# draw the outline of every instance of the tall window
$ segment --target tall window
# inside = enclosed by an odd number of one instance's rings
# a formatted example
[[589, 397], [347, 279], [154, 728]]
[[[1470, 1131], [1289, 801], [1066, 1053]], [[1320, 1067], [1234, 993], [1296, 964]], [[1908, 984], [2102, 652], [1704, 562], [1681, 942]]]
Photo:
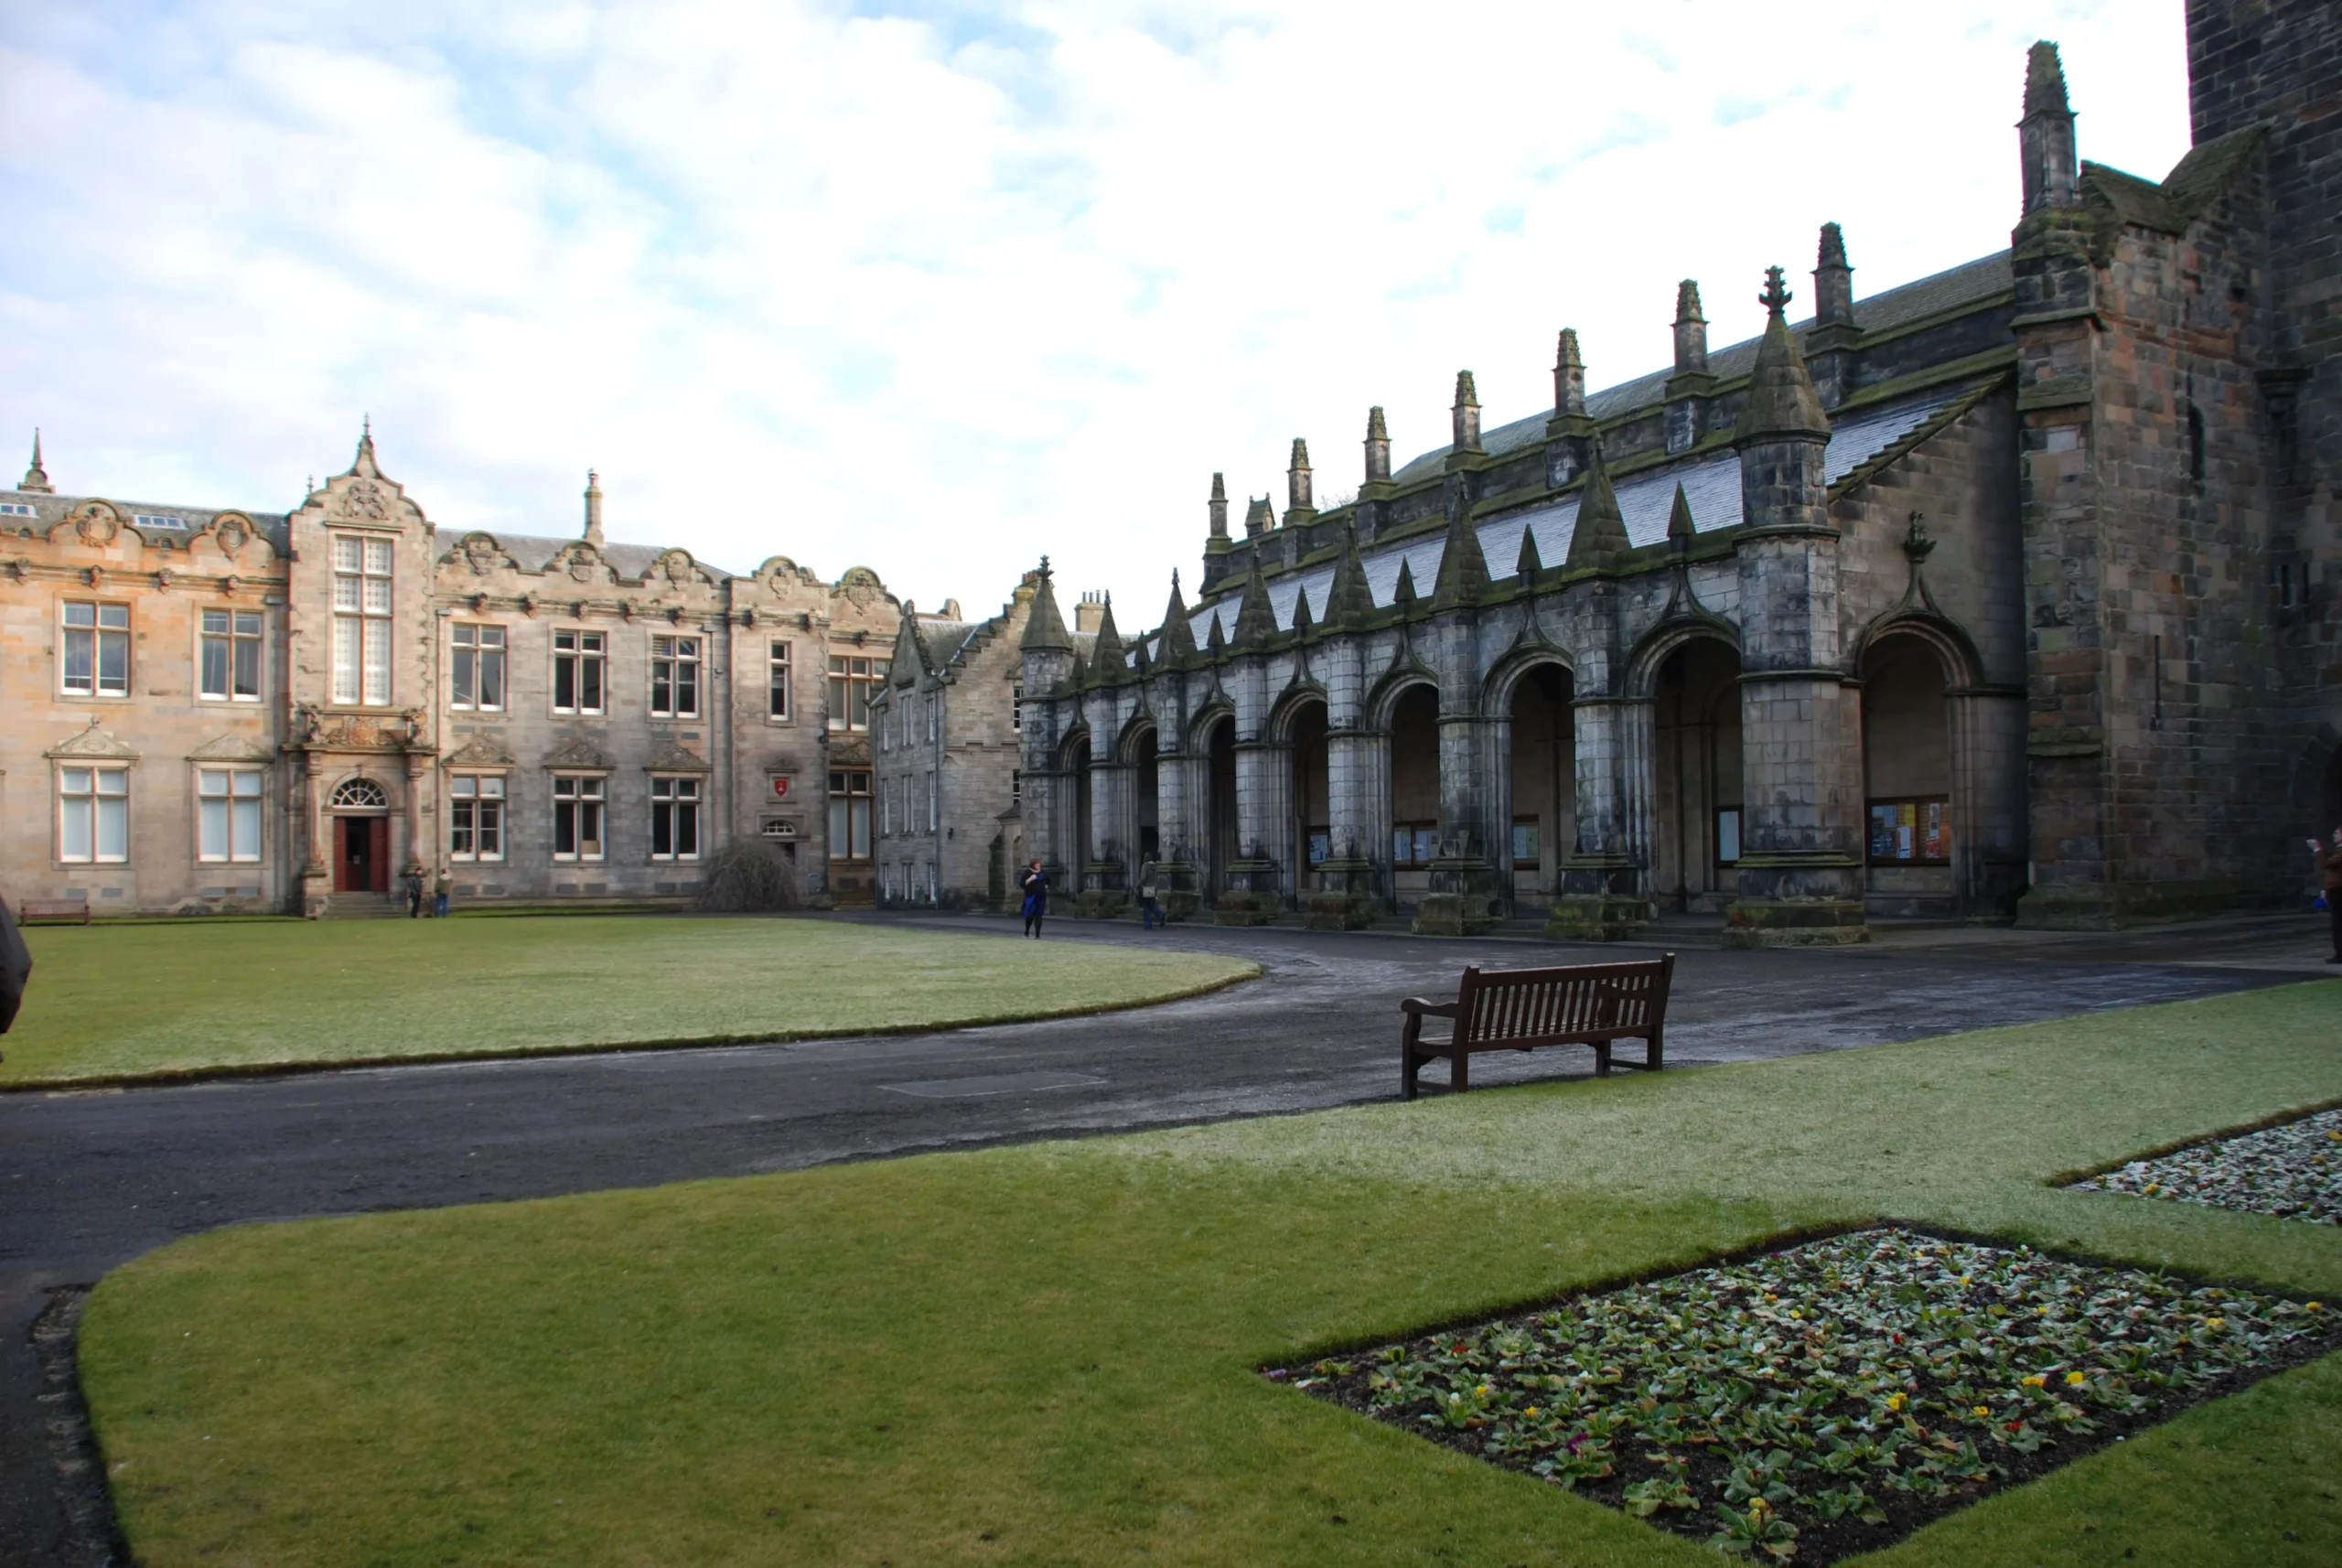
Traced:
[[928, 770], [926, 777], [927, 831], [930, 835], [938, 831], [940, 824], [940, 815], [938, 784], [938, 776], [936, 770]]
[[699, 856], [699, 814], [702, 781], [696, 778], [653, 778], [650, 782], [651, 804], [651, 858], [655, 860], [694, 860]]
[[258, 612], [206, 609], [201, 612], [199, 633], [199, 693], [203, 699], [257, 703], [261, 694], [262, 618]]
[[451, 705], [457, 708], [500, 709], [505, 705], [506, 678], [506, 628], [496, 626], [457, 624], [450, 629], [453, 646]]
[[1022, 724], [1022, 714], [1023, 690], [1020, 683], [1012, 685], [1011, 714], [1012, 731], [1021, 731]]
[[865, 770], [836, 770], [830, 773], [829, 809], [830, 855], [833, 859], [870, 859], [872, 853], [872, 774]]
[[204, 862], [256, 863], [262, 858], [262, 799], [263, 777], [261, 768], [199, 768], [198, 776], [198, 859]]
[[68, 863], [119, 863], [127, 861], [127, 768], [65, 766], [58, 770], [59, 811], [59, 859]]
[[657, 636], [652, 639], [650, 713], [657, 717], [693, 718], [699, 715], [700, 639], [694, 637]]
[[605, 633], [577, 630], [556, 630], [553, 634], [553, 712], [565, 714], [597, 714], [605, 712], [607, 648]]
[[1021, 769], [1013, 769], [1011, 779], [1011, 803], [1012, 809], [1021, 808], [1022, 793], [1022, 776]]
[[789, 722], [793, 716], [791, 695], [791, 645], [787, 641], [774, 640], [769, 644], [768, 693], [768, 718], [777, 722]]
[[560, 776], [553, 779], [554, 818], [554, 860], [599, 861], [604, 859], [605, 779], [599, 777]]
[[879, 791], [882, 835], [891, 836], [895, 833], [895, 803], [897, 793], [897, 781], [893, 779], [880, 779]]
[[392, 547], [391, 541], [339, 535], [334, 537], [334, 702], [380, 706], [392, 701], [391, 636]]
[[870, 702], [887, 673], [888, 660], [833, 654], [830, 660], [828, 726], [832, 731], [865, 732], [870, 728]]
[[130, 607], [126, 605], [69, 601], [61, 605], [63, 646], [60, 671], [60, 690], [69, 694], [128, 695], [130, 684]]
[[930, 693], [925, 705], [927, 721], [927, 739], [930, 744], [938, 741], [940, 723], [940, 693]]
[[504, 776], [457, 774], [450, 776], [450, 855], [453, 860], [496, 862], [504, 859], [503, 813], [507, 784]]

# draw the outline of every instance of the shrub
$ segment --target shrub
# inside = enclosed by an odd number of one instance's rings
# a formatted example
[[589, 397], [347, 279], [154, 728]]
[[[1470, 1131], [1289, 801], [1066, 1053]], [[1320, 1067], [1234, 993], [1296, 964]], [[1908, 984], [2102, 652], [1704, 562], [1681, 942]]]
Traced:
[[798, 908], [800, 900], [794, 867], [780, 854], [761, 842], [751, 840], [728, 843], [709, 857], [697, 901], [702, 911], [725, 913], [755, 912]]

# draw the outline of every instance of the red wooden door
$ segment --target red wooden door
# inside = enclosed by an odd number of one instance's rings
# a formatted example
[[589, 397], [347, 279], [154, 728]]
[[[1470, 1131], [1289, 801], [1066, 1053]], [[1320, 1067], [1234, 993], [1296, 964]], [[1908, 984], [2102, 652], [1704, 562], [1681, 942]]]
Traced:
[[371, 891], [386, 894], [390, 889], [389, 820], [386, 816], [367, 819], [370, 833], [370, 863], [371, 876]]

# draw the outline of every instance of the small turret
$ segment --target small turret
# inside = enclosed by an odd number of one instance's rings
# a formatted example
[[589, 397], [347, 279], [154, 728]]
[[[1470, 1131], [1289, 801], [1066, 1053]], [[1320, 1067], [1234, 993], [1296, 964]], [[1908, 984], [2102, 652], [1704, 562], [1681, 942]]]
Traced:
[[1047, 556], [1042, 556], [1037, 574], [1032, 610], [1019, 646], [1024, 652], [1054, 651], [1071, 652], [1074, 644], [1062, 618], [1054, 596], [1051, 572]]
[[1209, 536], [1211, 540], [1226, 542], [1229, 538], [1228, 515], [1229, 504], [1222, 473], [1215, 472], [1212, 477], [1209, 504]]
[[1234, 630], [1233, 646], [1240, 650], [1259, 649], [1278, 631], [1274, 611], [1256, 557], [1252, 564], [1241, 598]]
[[1192, 658], [1197, 651], [1188, 612], [1182, 595], [1177, 570], [1173, 570], [1170, 595], [1158, 640], [1158, 659], [1163, 664], [1170, 665]]
[[1338, 562], [1327, 603], [1327, 623], [1350, 629], [1361, 628], [1376, 608], [1358, 546], [1355, 525], [1345, 528], [1343, 552]]
[[1391, 445], [1382, 407], [1379, 405], [1370, 408], [1365, 441], [1365, 481], [1370, 484], [1387, 481], [1391, 478]]
[[16, 489], [20, 492], [43, 494], [53, 493], [51, 483], [44, 468], [40, 432], [37, 426], [33, 442], [30, 466]]
[[1471, 607], [1479, 601], [1490, 581], [1486, 558], [1471, 519], [1471, 500], [1469, 489], [1451, 483], [1449, 523], [1432, 599], [1432, 607], [1435, 612]]
[[1472, 371], [1465, 370], [1457, 373], [1452, 417], [1454, 451], [1458, 454], [1481, 452], [1480, 427], [1480, 410]]
[[1817, 264], [1812, 274], [1815, 285], [1815, 325], [1817, 328], [1854, 326], [1852, 268], [1848, 261], [1841, 226], [1832, 220], [1821, 226]]
[[1706, 326], [1696, 280], [1687, 278], [1680, 282], [1673, 329], [1674, 344], [1674, 372], [1677, 377], [1708, 373]]
[[2078, 202], [2079, 175], [2074, 121], [2057, 44], [2045, 40], [2035, 43], [2029, 51], [2023, 117], [2019, 124], [2025, 213], [2046, 208], [2073, 206]]
[[1817, 437], [1826, 441], [1832, 427], [1785, 317], [1785, 306], [1793, 296], [1783, 285], [1782, 268], [1767, 268], [1766, 291], [1757, 297], [1769, 312], [1735, 432], [1736, 446], [1773, 436]]
[[1288, 504], [1286, 527], [1304, 525], [1315, 518], [1313, 477], [1305, 439], [1296, 437], [1293, 442], [1288, 471]]
[[583, 539], [598, 551], [605, 543], [603, 521], [603, 491], [599, 489], [596, 471], [589, 469], [587, 485], [584, 493], [585, 519]]
[[1554, 377], [1555, 397], [1554, 411], [1557, 417], [1583, 416], [1585, 413], [1585, 369], [1574, 328], [1564, 327], [1559, 333]]
[[1270, 497], [1265, 495], [1260, 498], [1248, 499], [1248, 510], [1244, 523], [1247, 539], [1256, 539], [1272, 531], [1276, 524]]
[[1607, 473], [1601, 446], [1597, 442], [1581, 498], [1565, 561], [1565, 571], [1610, 570], [1631, 546], [1614, 489]]

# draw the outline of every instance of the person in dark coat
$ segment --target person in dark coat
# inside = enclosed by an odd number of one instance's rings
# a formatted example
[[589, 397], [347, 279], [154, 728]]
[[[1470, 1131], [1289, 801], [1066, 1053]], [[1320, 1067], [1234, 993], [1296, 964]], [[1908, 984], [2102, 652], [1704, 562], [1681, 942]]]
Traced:
[[2335, 955], [2327, 960], [2328, 963], [2342, 964], [2342, 828], [2337, 828], [2330, 849], [2313, 837], [2306, 841], [2321, 876], [2323, 901], [2328, 913]]
[[1048, 880], [1039, 859], [1034, 859], [1018, 884], [1024, 895], [1022, 908], [1025, 935], [1038, 939], [1047, 911]]
[[405, 889], [410, 908], [410, 918], [420, 918], [424, 896], [424, 879], [421, 868], [418, 865], [410, 866], [404, 875]]
[[0, 1035], [7, 1032], [19, 1011], [33, 965], [32, 957], [4, 899], [0, 899]]

